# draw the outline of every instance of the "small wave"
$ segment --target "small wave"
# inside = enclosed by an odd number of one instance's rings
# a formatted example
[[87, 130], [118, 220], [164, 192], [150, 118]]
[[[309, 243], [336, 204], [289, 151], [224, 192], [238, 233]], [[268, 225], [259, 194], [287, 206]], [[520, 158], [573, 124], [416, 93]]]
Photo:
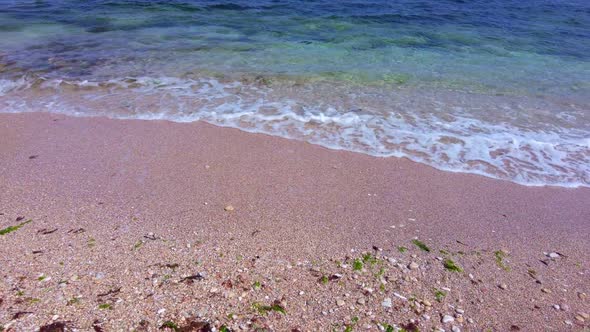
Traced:
[[554, 105], [545, 101], [473, 95], [438, 91], [359, 89], [318, 83], [296, 84], [259, 79], [225, 80], [208, 78], [128, 77], [102, 81], [75, 81], [39, 78], [14, 81], [0, 79], [0, 112], [46, 111], [78, 116], [105, 116], [122, 119], [167, 120], [179, 122], [205, 121], [216, 125], [238, 128], [249, 132], [262, 133], [305, 141], [333, 149], [341, 149], [382, 157], [403, 157], [447, 171], [473, 173], [530, 186], [551, 185], [569, 187], [590, 186], [590, 129], [575, 125], [586, 122], [587, 110], [573, 107], [564, 112], [563, 105]]

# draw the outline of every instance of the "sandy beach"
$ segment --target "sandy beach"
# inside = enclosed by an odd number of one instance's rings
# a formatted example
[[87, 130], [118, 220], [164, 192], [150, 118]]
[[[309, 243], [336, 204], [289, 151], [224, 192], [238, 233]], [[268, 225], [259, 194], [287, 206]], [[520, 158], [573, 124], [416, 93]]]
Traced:
[[251, 331], [394, 331], [398, 328], [410, 331], [584, 331], [590, 329], [590, 192], [589, 188], [528, 187], [480, 176], [445, 172], [404, 159], [384, 158], [327, 149], [306, 143], [199, 123], [68, 117], [52, 113], [0, 114], [0, 331]]

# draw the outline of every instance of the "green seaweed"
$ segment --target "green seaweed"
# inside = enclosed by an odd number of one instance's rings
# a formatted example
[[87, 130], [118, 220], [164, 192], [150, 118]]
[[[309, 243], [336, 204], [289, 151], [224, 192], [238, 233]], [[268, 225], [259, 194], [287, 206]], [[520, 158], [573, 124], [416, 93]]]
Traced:
[[412, 243], [422, 250], [426, 252], [430, 252], [431, 251], [429, 247], [421, 241], [417, 239], [412, 240]]
[[510, 267], [504, 262], [504, 258], [507, 257], [507, 253], [505, 251], [499, 250], [494, 252], [495, 259], [498, 266], [506, 271], [510, 271]]
[[169, 328], [175, 331], [179, 331], [180, 329], [177, 324], [171, 321], [165, 321], [160, 327], [160, 329]]
[[260, 290], [262, 286], [260, 282], [259, 281], [255, 281], [252, 287], [255, 290]]
[[386, 323], [382, 323], [384, 324], [381, 324], [385, 330], [383, 331], [388, 332], [396, 332], [396, 329], [391, 325]]
[[39, 303], [41, 300], [37, 298], [29, 298], [28, 301], [31, 304]]
[[378, 262], [377, 258], [371, 254], [369, 253], [367, 253], [363, 255], [362, 260], [364, 264], [368, 263], [371, 265], [372, 265]]
[[277, 312], [282, 314], [286, 314], [286, 311], [284, 307], [277, 303], [273, 303], [272, 305], [262, 305], [258, 303], [253, 303], [251, 307], [260, 313], [260, 314], [264, 315], [272, 311]]
[[28, 223], [32, 222], [32, 218], [28, 220], [23, 222], [19, 224], [14, 226], [10, 226], [0, 230], [0, 235], [5, 235], [7, 234], [18, 230]]
[[443, 262], [444, 267], [448, 270], [450, 271], [457, 272], [462, 272], [463, 270], [461, 267], [456, 264], [453, 260], [449, 259], [445, 259]]
[[375, 275], [376, 278], [379, 278], [385, 274], [385, 268], [382, 266], [380, 269]]
[[359, 271], [363, 269], [363, 262], [361, 260], [357, 259], [355, 259], [353, 263], [353, 270], [355, 271]]
[[408, 248], [403, 246], [399, 246], [398, 249], [399, 252], [401, 253], [405, 253], [408, 249]]
[[67, 304], [68, 306], [73, 305], [80, 303], [80, 299], [76, 297], [75, 297], [71, 298], [71, 299], [67, 301]]
[[323, 275], [320, 279], [320, 283], [324, 284], [324, 285], [328, 283], [329, 282], [329, 278], [327, 276]]
[[97, 307], [101, 310], [112, 310], [112, 305], [107, 303], [102, 303], [104, 304], [101, 304]]
[[438, 302], [442, 302], [442, 301], [446, 295], [446, 292], [442, 291], [443, 290], [436, 289], [434, 293], [435, 295], [435, 297]]
[[132, 250], [137, 250], [145, 243], [141, 240], [138, 240], [134, 245]]
[[23, 296], [24, 295], [24, 291], [20, 290], [16, 292], [16, 296]]
[[359, 320], [359, 318], [355, 316], [351, 319], [351, 323], [346, 325], [344, 332], [352, 332], [354, 327], [357, 323]]
[[38, 281], [42, 281], [46, 279], [47, 277], [44, 275], [42, 275], [37, 278]]
[[94, 247], [96, 243], [96, 240], [92, 237], [90, 237], [87, 242], [87, 246], [90, 248]]

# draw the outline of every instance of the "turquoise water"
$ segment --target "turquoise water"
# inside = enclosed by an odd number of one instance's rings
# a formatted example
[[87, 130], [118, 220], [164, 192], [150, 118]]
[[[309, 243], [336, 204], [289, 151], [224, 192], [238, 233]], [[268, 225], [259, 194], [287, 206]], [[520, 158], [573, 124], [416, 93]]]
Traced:
[[351, 150], [379, 156], [406, 157], [444, 170], [475, 173], [529, 185], [590, 186], [590, 2], [578, 1], [280, 1], [0, 1], [0, 112], [50, 111], [85, 116], [102, 115], [121, 118], [164, 119], [176, 121], [207, 121], [215, 124], [303, 140], [333, 148]]

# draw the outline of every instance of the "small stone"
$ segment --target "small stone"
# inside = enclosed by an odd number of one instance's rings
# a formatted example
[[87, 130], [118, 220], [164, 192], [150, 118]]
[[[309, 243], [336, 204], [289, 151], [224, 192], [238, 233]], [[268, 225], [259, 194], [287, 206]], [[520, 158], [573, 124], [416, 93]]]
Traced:
[[364, 298], [359, 298], [357, 301], [358, 304], [360, 305], [364, 305], [366, 303]]
[[590, 319], [590, 315], [588, 313], [580, 312], [577, 314], [579, 315], [585, 319], [585, 320]]
[[581, 322], [584, 322], [585, 321], [584, 317], [580, 315], [576, 315], [575, 318], [577, 320]]
[[301, 296], [305, 294], [305, 292], [304, 291], [300, 291], [299, 294]]
[[461, 324], [465, 321], [464, 320], [463, 316], [459, 315], [456, 317], [456, 321]]
[[343, 306], [345, 305], [345, 301], [341, 299], [337, 299], [336, 304], [339, 306]]
[[54, 315], [53, 317], [52, 315], [52, 320], [55, 321], [59, 319], [59, 315]]
[[552, 252], [547, 255], [547, 256], [553, 259], [558, 258], [561, 256], [558, 253]]
[[560, 311], [558, 310], [562, 310], [561, 309], [560, 305], [556, 304], [554, 304], [553, 307], [554, 309]]
[[468, 323], [473, 324], [474, 322], [475, 321], [471, 318], [469, 318], [467, 319]]
[[446, 324], [447, 323], [453, 322], [456, 319], [453, 316], [449, 315], [444, 315], [442, 319], [442, 323]]
[[218, 292], [218, 288], [213, 287], [213, 288], [210, 289], [210, 293], [217, 293]]
[[573, 325], [573, 322], [570, 320], [566, 320], [563, 322], [567, 325]]
[[547, 288], [542, 288], [541, 291], [548, 294], [551, 293], [553, 292], [549, 289]]
[[166, 309], [162, 308], [163, 309], [159, 309], [157, 312], [158, 315], [163, 315], [161, 314], [165, 313]]
[[500, 288], [504, 290], [508, 288], [509, 287], [505, 284], [503, 283], [499, 285], [499, 289]]
[[414, 270], [418, 269], [419, 267], [419, 265], [417, 263], [413, 262], [411, 262], [408, 266], [409, 269]]
[[464, 314], [465, 312], [463, 309], [459, 308], [457, 308], [456, 311], [458, 314]]
[[390, 298], [385, 298], [382, 303], [382, 306], [387, 308], [391, 308], [392, 306], [392, 299]]
[[422, 317], [424, 320], [430, 320], [431, 317], [429, 315], [425, 314], [423, 314]]
[[459, 327], [455, 326], [452, 326], [452, 332], [459, 332], [461, 331]]
[[234, 211], [234, 207], [231, 205], [227, 205], [224, 209], [224, 210], [229, 212]]
[[432, 306], [432, 303], [431, 302], [427, 300], [423, 300], [422, 303], [424, 305], [428, 307]]
[[579, 292], [578, 295], [579, 298], [583, 300], [585, 300], [587, 298], [587, 294], [582, 292]]

